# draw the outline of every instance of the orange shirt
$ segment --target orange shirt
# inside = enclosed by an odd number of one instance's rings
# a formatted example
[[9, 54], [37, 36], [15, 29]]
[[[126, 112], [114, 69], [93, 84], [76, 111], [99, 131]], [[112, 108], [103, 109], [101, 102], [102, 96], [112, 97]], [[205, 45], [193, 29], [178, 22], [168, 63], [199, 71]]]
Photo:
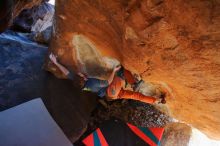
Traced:
[[115, 76], [111, 84], [108, 86], [107, 91], [107, 95], [112, 98], [114, 99], [118, 98], [118, 96], [120, 92], [120, 91], [124, 85], [125, 84], [123, 79], [122, 79], [119, 77]]
[[131, 72], [125, 69], [124, 68], [124, 72], [123, 70], [125, 79], [129, 84], [133, 84], [137, 82], [136, 81], [134, 77]]

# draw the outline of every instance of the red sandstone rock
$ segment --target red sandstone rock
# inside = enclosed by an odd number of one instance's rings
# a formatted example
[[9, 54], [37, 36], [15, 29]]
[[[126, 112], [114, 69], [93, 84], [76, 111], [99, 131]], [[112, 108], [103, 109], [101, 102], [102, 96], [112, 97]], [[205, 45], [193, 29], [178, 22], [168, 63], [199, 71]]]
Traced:
[[192, 135], [192, 131], [191, 127], [183, 123], [171, 123], [166, 126], [165, 127], [165, 131], [164, 131], [162, 139], [160, 145], [163, 146], [188, 146], [190, 141], [190, 139]]
[[[105, 0], [85, 0], [81, 1], [75, 0], [57, 0], [56, 5], [55, 32], [50, 46], [50, 50], [59, 56], [59, 61], [71, 69], [83, 71], [92, 76], [103, 76], [106, 72], [107, 68], [112, 68], [108, 64], [110, 58], [114, 58], [121, 62], [126, 68], [143, 76], [144, 80], [160, 84], [169, 94], [167, 101], [168, 106], [173, 117], [181, 121], [191, 124], [205, 133], [210, 137], [220, 139], [220, 35], [220, 5], [219, 1], [181, 0], [114, 0], [109, 1]], [[61, 74], [49, 63], [48, 68], [57, 75]]]

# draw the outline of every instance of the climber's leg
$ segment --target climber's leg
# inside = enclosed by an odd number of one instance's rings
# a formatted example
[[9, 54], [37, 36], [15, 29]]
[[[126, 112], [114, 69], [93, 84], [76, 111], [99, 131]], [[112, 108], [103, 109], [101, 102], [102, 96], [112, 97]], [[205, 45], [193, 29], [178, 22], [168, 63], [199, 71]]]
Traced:
[[122, 88], [119, 94], [119, 98], [122, 99], [132, 99], [147, 103], [154, 103], [156, 100], [156, 98], [150, 96], [146, 96], [140, 93], [127, 90], [124, 90]]

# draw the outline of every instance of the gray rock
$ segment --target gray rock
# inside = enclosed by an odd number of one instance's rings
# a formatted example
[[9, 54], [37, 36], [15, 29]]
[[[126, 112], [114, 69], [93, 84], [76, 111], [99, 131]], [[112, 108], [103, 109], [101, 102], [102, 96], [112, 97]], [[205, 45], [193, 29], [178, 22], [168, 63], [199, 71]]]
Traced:
[[36, 42], [44, 44], [49, 44], [52, 34], [52, 26], [51, 26], [46, 29], [40, 32], [32, 32], [31, 35], [31, 39]]
[[43, 3], [30, 9], [26, 9], [21, 12], [14, 20], [12, 27], [12, 29], [17, 30], [15, 31], [30, 32], [36, 32], [38, 33], [43, 31], [47, 29], [48, 27], [52, 26], [52, 24], [54, 13], [54, 6], [46, 2], [43, 2]]
[[40, 45], [32, 41], [27, 37], [23, 34], [10, 31], [6, 31], [0, 35], [0, 104], [0, 111], [4, 110], [35, 98], [38, 97], [42, 97], [45, 104], [48, 110], [54, 119], [62, 129], [69, 139], [74, 143], [84, 132], [86, 130], [91, 111], [93, 111], [96, 106], [97, 102], [97, 98], [94, 94], [81, 92], [80, 88], [74, 85], [72, 81], [66, 80], [57, 79], [51, 74], [43, 70], [43, 65], [45, 56], [47, 52], [47, 46]]

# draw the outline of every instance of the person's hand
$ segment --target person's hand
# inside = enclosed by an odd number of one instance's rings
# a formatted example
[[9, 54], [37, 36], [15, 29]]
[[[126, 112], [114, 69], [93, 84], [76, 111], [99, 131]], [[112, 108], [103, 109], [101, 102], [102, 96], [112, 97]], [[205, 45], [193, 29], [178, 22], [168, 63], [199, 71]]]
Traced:
[[166, 104], [166, 100], [163, 98], [156, 98], [156, 99], [155, 103], [158, 104]]
[[114, 72], [116, 72], [120, 70], [121, 68], [120, 64], [118, 67], [117, 65], [114, 69]]
[[164, 97], [161, 101], [162, 104], [166, 104], [166, 101]]
[[57, 59], [55, 55], [51, 53], [49, 56], [50, 60], [55, 64], [57, 63]]
[[161, 101], [160, 103], [165, 104], [166, 104], [166, 97], [167, 93], [166, 92], [162, 92], [160, 97]]

